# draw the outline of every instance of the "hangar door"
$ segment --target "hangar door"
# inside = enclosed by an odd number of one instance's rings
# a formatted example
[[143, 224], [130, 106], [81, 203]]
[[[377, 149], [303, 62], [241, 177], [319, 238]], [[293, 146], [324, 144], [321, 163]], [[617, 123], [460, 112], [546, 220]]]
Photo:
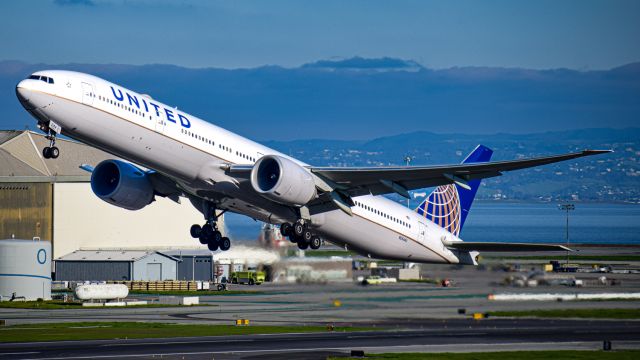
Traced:
[[20, 239], [31, 239], [34, 237], [39, 237], [43, 240], [52, 241], [52, 219], [53, 215], [52, 210], [52, 183], [0, 183], [0, 239], [10, 239], [13, 237]]
[[162, 280], [162, 264], [160, 263], [148, 263], [147, 266], [147, 280], [150, 281], [158, 281]]

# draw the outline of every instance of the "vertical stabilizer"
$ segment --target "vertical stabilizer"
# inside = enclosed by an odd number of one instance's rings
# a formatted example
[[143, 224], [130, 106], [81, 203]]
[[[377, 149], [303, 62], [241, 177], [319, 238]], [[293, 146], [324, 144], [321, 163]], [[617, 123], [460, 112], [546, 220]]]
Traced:
[[[416, 212], [455, 235], [458, 236], [463, 226], [480, 184], [481, 179], [467, 181], [468, 189], [456, 184], [443, 185], [438, 187], [416, 208]], [[494, 151], [483, 145], [478, 145], [461, 163], [471, 163], [486, 162], [490, 160]]]

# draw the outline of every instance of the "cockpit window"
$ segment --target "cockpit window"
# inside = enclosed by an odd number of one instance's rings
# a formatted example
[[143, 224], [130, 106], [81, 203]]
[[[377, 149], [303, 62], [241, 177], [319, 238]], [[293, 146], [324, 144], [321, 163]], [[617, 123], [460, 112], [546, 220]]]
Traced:
[[29, 79], [38, 80], [44, 81], [45, 83], [54, 84], [54, 79], [46, 76], [35, 75], [31, 75], [30, 74]]

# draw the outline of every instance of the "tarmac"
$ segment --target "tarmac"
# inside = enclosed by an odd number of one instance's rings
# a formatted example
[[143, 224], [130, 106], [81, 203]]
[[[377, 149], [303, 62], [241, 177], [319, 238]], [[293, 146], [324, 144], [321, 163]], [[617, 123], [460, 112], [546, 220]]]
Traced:
[[[505, 310], [638, 308], [640, 301], [489, 301], [489, 294], [510, 293], [573, 293], [640, 292], [640, 275], [633, 273], [587, 273], [555, 274], [551, 276], [578, 277], [591, 285], [583, 287], [560, 285], [529, 287], [515, 287], [504, 284], [507, 277], [539, 274], [539, 269], [532, 263], [521, 264], [518, 271], [491, 261], [485, 266], [422, 265], [422, 275], [429, 278], [450, 279], [454, 286], [444, 287], [430, 283], [401, 283], [364, 286], [355, 282], [320, 284], [264, 284], [259, 286], [231, 285], [231, 290], [252, 290], [249, 294], [201, 295], [200, 302], [208, 306], [153, 308], [111, 308], [44, 310], [0, 309], [0, 316], [8, 325], [23, 324], [92, 321], [136, 321], [190, 324], [234, 324], [237, 318], [250, 319], [252, 325], [315, 325], [356, 326], [379, 329], [365, 332], [230, 336], [220, 337], [93, 341], [16, 344], [0, 344], [0, 359], [8, 358], [17, 359], [157, 357], [183, 359], [258, 359], [283, 358], [323, 359], [330, 355], [347, 355], [354, 349], [370, 352], [439, 352], [567, 349], [601, 349], [603, 340], [612, 340], [614, 348], [640, 348], [640, 320], [624, 320], [504, 318], [472, 319], [472, 314]], [[629, 262], [617, 262], [611, 266], [616, 270], [639, 269], [640, 264]], [[616, 284], [598, 285], [597, 279], [603, 275]], [[621, 249], [626, 254], [637, 252], [637, 248]], [[152, 300], [154, 296], [134, 296], [140, 299]], [[610, 255], [613, 249], [604, 249]]]

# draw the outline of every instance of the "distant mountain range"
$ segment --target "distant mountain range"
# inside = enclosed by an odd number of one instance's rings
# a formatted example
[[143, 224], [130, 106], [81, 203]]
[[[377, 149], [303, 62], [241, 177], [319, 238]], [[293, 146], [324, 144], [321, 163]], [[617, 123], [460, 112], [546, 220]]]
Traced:
[[485, 199], [554, 201], [571, 198], [582, 200], [640, 202], [640, 62], [605, 71], [541, 70], [472, 67], [430, 70], [415, 62], [392, 58], [366, 59], [357, 57], [340, 61], [324, 60], [293, 68], [270, 66], [251, 69], [191, 69], [168, 65], [69, 64], [61, 65], [35, 64], [13, 61], [0, 61], [0, 105], [2, 109], [1, 129], [35, 128], [34, 120], [21, 108], [14, 94], [16, 84], [35, 70], [66, 69], [91, 73], [143, 93], [240, 134], [258, 140], [272, 139], [263, 143], [315, 165], [352, 166], [402, 165], [404, 157], [411, 156], [411, 165], [457, 163], [480, 142], [494, 149], [494, 160], [508, 159], [592, 148], [614, 149], [616, 153], [511, 173], [485, 181], [478, 196]]
[[506, 160], [554, 154], [585, 149], [612, 149], [614, 153], [595, 156], [524, 170], [506, 173], [502, 176], [485, 180], [477, 196], [482, 199], [554, 201], [566, 200], [605, 201], [640, 203], [640, 128], [613, 129], [595, 128], [577, 130], [514, 135], [510, 134], [479, 135], [459, 134], [437, 134], [429, 132], [418, 132], [379, 138], [369, 141], [301, 140], [291, 141], [269, 141], [265, 144], [314, 165], [329, 166], [383, 166], [404, 164], [404, 158], [410, 156], [412, 165], [447, 164], [458, 163], [479, 144], [487, 145], [495, 151], [492, 160]]
[[193, 69], [167, 65], [67, 64], [31, 64], [15, 61], [0, 61], [0, 101], [3, 128], [34, 128], [34, 123], [20, 107], [14, 93], [16, 83], [36, 70], [56, 68], [74, 70], [91, 73], [143, 93], [236, 132], [257, 140], [272, 139], [280, 140], [313, 138], [342, 139], [364, 139], [420, 131], [473, 134], [510, 133], [524, 133], [598, 127], [621, 128], [638, 126], [640, 115], [640, 63], [634, 63], [605, 71], [578, 71], [565, 69], [537, 70], [510, 68], [467, 67], [436, 70], [426, 68], [415, 62], [391, 58], [370, 59], [356, 58], [341, 60], [322, 60], [295, 68], [270, 66], [248, 69]]

